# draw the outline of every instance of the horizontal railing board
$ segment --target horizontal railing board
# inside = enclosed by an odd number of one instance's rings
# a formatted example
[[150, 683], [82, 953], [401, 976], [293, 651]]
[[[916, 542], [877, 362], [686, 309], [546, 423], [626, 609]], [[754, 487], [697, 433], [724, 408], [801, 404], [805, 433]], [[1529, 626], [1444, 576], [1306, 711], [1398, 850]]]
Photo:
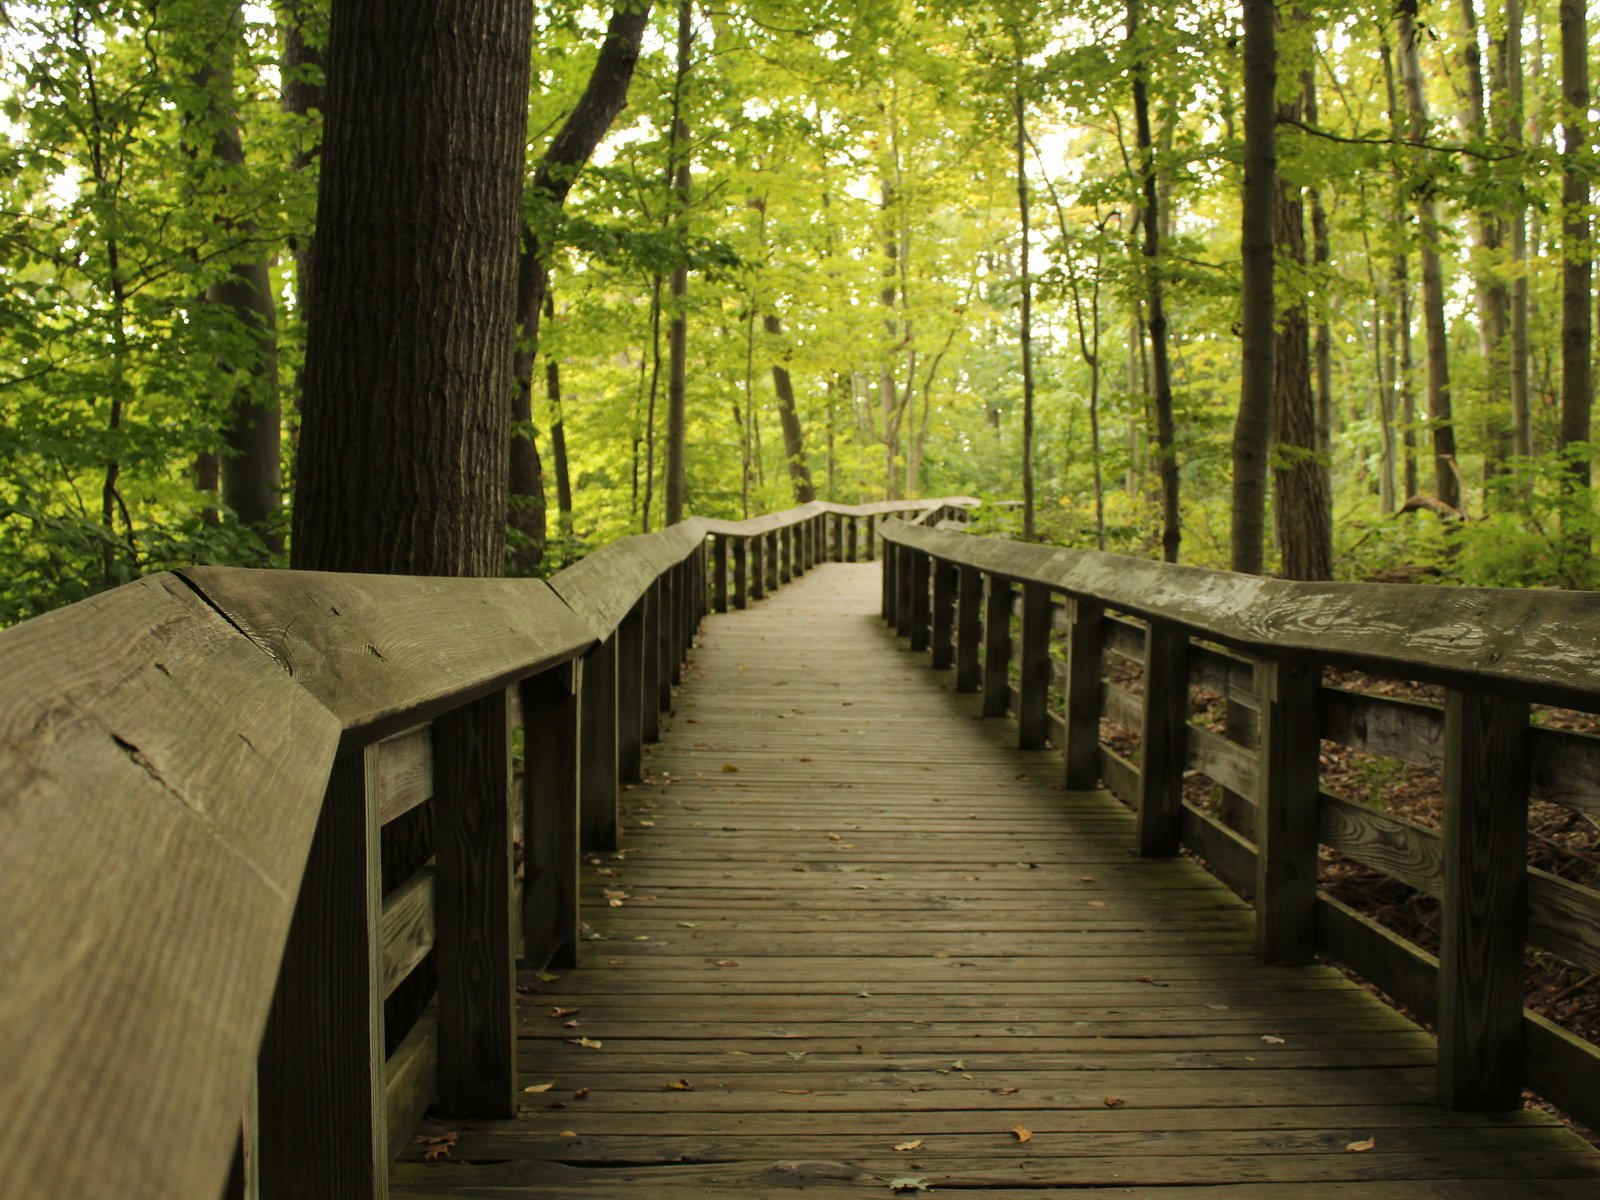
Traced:
[[379, 791], [378, 802], [378, 817], [380, 825], [388, 824], [433, 796], [433, 737], [431, 724], [403, 731], [382, 741], [378, 748]]
[[426, 865], [384, 898], [381, 920], [383, 985], [383, 996], [388, 997], [428, 954], [434, 943], [433, 898], [434, 868]]
[[1409, 585], [1309, 583], [1264, 578], [1092, 551], [1043, 546], [916, 527], [891, 520], [884, 527], [885, 539], [1020, 582], [1033, 582], [1144, 618], [1167, 620], [1198, 635], [1237, 648], [1273, 655], [1304, 654], [1325, 661], [1457, 686], [1511, 691], [1534, 700], [1589, 710], [1600, 708], [1600, 664], [1592, 649], [1600, 638], [1600, 593], [1542, 590], [1418, 587]]
[[543, 581], [531, 579], [466, 579], [203, 567], [186, 570], [183, 576], [232, 623], [262, 648], [342, 722], [346, 747], [368, 743], [586, 652], [594, 640], [590, 630]]
[[636, 539], [628, 538], [601, 547], [551, 577], [548, 582], [557, 595], [585, 621], [596, 640], [603, 640], [611, 634], [658, 578], [660, 572], [633, 543]]
[[1209, 814], [1186, 802], [1183, 807], [1182, 834], [1184, 843], [1209, 864], [1217, 876], [1247, 899], [1251, 899], [1255, 890], [1257, 853], [1255, 845]]
[[385, 1105], [388, 1137], [388, 1156], [391, 1161], [399, 1157], [411, 1143], [413, 1133], [422, 1116], [438, 1095], [438, 1040], [436, 1008], [431, 1008], [420, 1017], [386, 1064]]
[[227, 1175], [301, 875], [340, 734], [337, 722], [175, 576], [159, 573], [0, 632], [7, 682], [0, 700], [0, 906], [10, 917], [0, 951], [0, 1168], [10, 1196], [130, 1197], [217, 1196]]

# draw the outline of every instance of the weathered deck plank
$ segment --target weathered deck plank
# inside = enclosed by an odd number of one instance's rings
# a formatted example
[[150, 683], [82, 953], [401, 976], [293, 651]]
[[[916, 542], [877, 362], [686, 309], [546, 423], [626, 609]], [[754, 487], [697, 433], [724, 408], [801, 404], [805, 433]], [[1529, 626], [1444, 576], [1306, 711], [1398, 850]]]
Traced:
[[585, 868], [586, 965], [521, 998], [519, 1079], [524, 1109], [515, 1121], [453, 1122], [453, 1161], [396, 1166], [395, 1194], [414, 1197], [650, 1197], [765, 1196], [800, 1188], [820, 1198], [886, 1195], [897, 1178], [978, 1200], [1068, 1188], [1074, 1197], [1347, 1198], [1592, 1197], [1600, 1185], [1600, 1155], [1538, 1113], [1483, 1117], [1448, 1112], [1433, 1103], [1433, 1040], [1327, 967], [1257, 967], [1248, 909], [1190, 861], [1136, 859], [1133, 814], [1102, 793], [1063, 793], [1056, 754], [1015, 750], [1015, 727], [976, 718], [978, 703], [896, 644], [877, 618], [877, 567], [828, 564], [741, 613], [714, 617], [642, 783], [625, 792], [624, 847]]

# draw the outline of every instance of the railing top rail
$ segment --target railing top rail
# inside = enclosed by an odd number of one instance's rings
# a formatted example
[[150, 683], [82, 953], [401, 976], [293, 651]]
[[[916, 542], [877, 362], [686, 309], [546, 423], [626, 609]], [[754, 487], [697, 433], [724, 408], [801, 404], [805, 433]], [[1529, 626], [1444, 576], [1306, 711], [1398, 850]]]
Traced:
[[1489, 687], [1587, 711], [1600, 708], [1600, 593], [1542, 590], [1430, 587], [1395, 584], [1303, 583], [1165, 563], [1102, 552], [1037, 545], [891, 522], [883, 530], [885, 540], [1020, 582], [1031, 582], [1147, 619], [1170, 621], [1206, 638], [1270, 657], [1303, 653], [1330, 662], [1459, 686]]

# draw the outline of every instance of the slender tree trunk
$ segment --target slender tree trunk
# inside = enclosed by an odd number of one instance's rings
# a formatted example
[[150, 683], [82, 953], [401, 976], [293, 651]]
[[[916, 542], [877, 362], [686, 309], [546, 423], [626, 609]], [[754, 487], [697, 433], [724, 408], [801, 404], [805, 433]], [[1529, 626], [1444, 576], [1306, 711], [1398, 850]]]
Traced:
[[[1572, 490], [1586, 493], [1591, 483], [1591, 455], [1586, 446], [1590, 439], [1593, 396], [1591, 287], [1593, 248], [1590, 238], [1588, 171], [1584, 162], [1589, 140], [1588, 113], [1590, 102], [1585, 0], [1560, 0], [1559, 11], [1563, 112], [1562, 262], [1561, 391], [1560, 447], [1570, 455], [1566, 468]], [[1591, 534], [1586, 524], [1573, 532], [1581, 552], [1586, 552]], [[1583, 503], [1593, 505], [1587, 495]]]
[[[1391, 271], [1393, 288], [1398, 300], [1398, 326], [1396, 333], [1399, 355], [1398, 371], [1392, 376], [1394, 388], [1394, 406], [1401, 433], [1403, 494], [1408, 499], [1418, 494], [1417, 444], [1415, 415], [1412, 300], [1408, 252], [1402, 242], [1395, 254]], [[1405, 135], [1405, 123], [1391, 47], [1381, 26], [1378, 33], [1385, 80], [1391, 135], [1397, 142]], [[1408, 225], [1404, 200], [1406, 189], [1405, 180], [1397, 176], [1394, 182], [1394, 202], [1392, 218], [1397, 231]]]
[[782, 325], [780, 318], [770, 313], [763, 317], [764, 332], [773, 340], [774, 356], [771, 371], [784, 442], [787, 467], [796, 503], [803, 504], [815, 500], [816, 495], [806, 457], [802, 427], [799, 419], [792, 379], [783, 361], [784, 353], [781, 349]]
[[[552, 356], [546, 356], [546, 394], [551, 410], [551, 444], [556, 474], [560, 534], [569, 540], [573, 535], [573, 500], [565, 436], [564, 407], [559, 360]], [[543, 311], [546, 320], [554, 320], [553, 298], [547, 288]]]
[[[1428, 368], [1427, 389], [1429, 424], [1433, 446], [1435, 494], [1440, 501], [1459, 511], [1462, 499], [1458, 482], [1443, 281], [1439, 245], [1443, 235], [1437, 202], [1425, 192], [1418, 205], [1422, 236], [1420, 245], [1424, 318]], [[1428, 136], [1428, 112], [1421, 72], [1416, 0], [1400, 0], [1397, 10], [1400, 38], [1402, 84], [1406, 95], [1410, 138], [1420, 141]]]
[[[687, 312], [688, 266], [681, 258], [670, 276], [671, 314], [669, 333], [669, 364], [665, 499], [665, 518], [668, 525], [683, 521], [686, 511]], [[677, 55], [673, 99], [673, 118], [669, 157], [673, 165], [672, 186], [680, 252], [686, 252], [691, 174], [688, 124], [684, 115], [689, 74], [692, 66], [693, 30], [693, 0], [679, 0], [678, 15]]]
[[[1332, 550], [1332, 438], [1334, 431], [1332, 336], [1325, 285], [1319, 281], [1329, 278], [1331, 258], [1329, 224], [1320, 189], [1311, 186], [1307, 191], [1310, 204], [1313, 261], [1317, 269], [1319, 303], [1313, 343], [1315, 394], [1315, 458], [1312, 465], [1316, 478], [1313, 488], [1322, 510], [1315, 529], [1315, 536], [1327, 538], [1328, 575], [1306, 578], [1331, 578]], [[1306, 119], [1313, 126], [1320, 124], [1314, 71], [1308, 68], [1301, 73]], [[1297, 11], [1296, 20], [1306, 20], [1305, 13]]]
[[646, 454], [644, 492], [642, 511], [641, 532], [651, 533], [651, 513], [655, 490], [656, 432], [661, 360], [661, 338], [662, 290], [666, 281], [659, 273], [653, 280], [650, 324], [651, 330], [651, 361], [645, 432]]
[[1029, 195], [1026, 167], [1027, 128], [1026, 121], [1026, 102], [1022, 85], [1023, 65], [1019, 39], [1017, 57], [1013, 64], [1013, 104], [1015, 123], [1016, 180], [1020, 228], [1019, 275], [1021, 306], [1019, 334], [1023, 396], [1022, 441], [1023, 539], [1031, 541], [1036, 539], [1035, 488], [1033, 460], [1034, 448], [1034, 385], [1032, 351], [1032, 294]]
[[1259, 575], [1263, 570], [1269, 434], [1275, 369], [1274, 327], [1275, 323], [1273, 225], [1276, 191], [1275, 89], [1276, 85], [1275, 11], [1272, 0], [1244, 0], [1245, 170], [1241, 222], [1242, 289], [1241, 322], [1243, 343], [1240, 402], [1233, 443], [1233, 472], [1231, 564], [1235, 571]]
[[1143, 203], [1139, 215], [1142, 226], [1146, 301], [1148, 308], [1148, 329], [1162, 501], [1162, 547], [1164, 561], [1178, 562], [1181, 539], [1181, 526], [1174, 409], [1168, 346], [1168, 324], [1165, 310], [1161, 236], [1162, 216], [1149, 110], [1147, 55], [1139, 44], [1142, 0], [1129, 0], [1126, 16], [1127, 38], [1135, 47], [1135, 59], [1131, 71]]
[[[306, 123], [325, 109], [325, 88], [323, 78], [323, 50], [327, 34], [327, 7], [312, 0], [279, 0], [276, 7], [280, 37], [280, 109]], [[313, 234], [308, 230], [292, 232], [289, 244], [295, 260], [295, 294], [300, 322], [308, 326], [312, 317], [305, 305], [309, 298], [314, 246]], [[296, 130], [290, 166], [297, 175], [308, 171], [320, 151], [319, 139], [303, 128]]]
[[[1529, 301], [1527, 271], [1527, 227], [1526, 206], [1518, 199], [1509, 218], [1511, 249], [1509, 313], [1509, 396], [1511, 411], [1513, 453], [1526, 459], [1533, 452], [1529, 398]], [[1524, 94], [1522, 43], [1523, 0], [1504, 0], [1504, 35], [1498, 46], [1499, 70], [1503, 80], [1503, 115], [1499, 133], [1508, 150], [1519, 151], [1523, 144]]]
[[531, 0], [419, 0], [398, 6], [376, 0], [340, 0], [333, 11], [326, 57], [329, 79], [318, 210], [318, 261], [312, 279], [301, 444], [294, 514], [293, 563], [302, 568], [442, 575], [499, 575], [503, 570], [516, 291], [516, 244], [521, 211], [533, 11]]

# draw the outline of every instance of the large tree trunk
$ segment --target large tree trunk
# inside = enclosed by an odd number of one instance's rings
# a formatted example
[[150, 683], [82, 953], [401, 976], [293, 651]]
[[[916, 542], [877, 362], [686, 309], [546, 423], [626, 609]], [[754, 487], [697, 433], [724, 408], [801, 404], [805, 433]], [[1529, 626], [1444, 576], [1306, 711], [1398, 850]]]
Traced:
[[[1461, 508], [1461, 492], [1458, 484], [1442, 269], [1438, 247], [1443, 232], [1437, 202], [1426, 192], [1417, 204], [1422, 236], [1420, 245], [1424, 318], [1427, 351], [1428, 413], [1434, 456], [1434, 482], [1436, 498], [1453, 508]], [[1397, 9], [1400, 38], [1402, 84], [1406, 95], [1410, 138], [1420, 141], [1428, 136], [1428, 113], [1421, 72], [1417, 17], [1417, 0], [1401, 0]]]
[[[1562, 248], [1563, 252], [1561, 347], [1562, 375], [1560, 437], [1561, 450], [1569, 452], [1568, 479], [1573, 489], [1587, 491], [1591, 481], [1591, 457], [1586, 445], [1590, 439], [1593, 393], [1591, 355], [1592, 351], [1591, 290], [1593, 248], [1590, 240], [1588, 172], [1584, 162], [1588, 140], [1589, 80], [1584, 0], [1560, 0], [1559, 9], [1563, 110]], [[1585, 557], [1590, 533], [1586, 526], [1574, 531]]]
[[[1509, 217], [1511, 245], [1509, 316], [1509, 396], [1511, 411], [1513, 453], [1524, 458], [1533, 454], [1529, 400], [1529, 302], [1527, 272], [1527, 223], [1525, 206], [1519, 199]], [[1523, 17], [1523, 0], [1505, 0], [1502, 38], [1496, 46], [1503, 104], [1498, 133], [1508, 149], [1520, 149], [1523, 141], [1524, 93], [1521, 32]]]
[[649, 0], [618, 0], [585, 90], [548, 147], [528, 187], [529, 206], [543, 218], [538, 224], [523, 223], [518, 263], [517, 312], [521, 328], [513, 368], [516, 384], [512, 402], [512, 439], [509, 450], [509, 523], [519, 532], [521, 545], [511, 559], [514, 572], [531, 573], [542, 557], [547, 528], [542, 467], [532, 420], [532, 367], [537, 349], [539, 324], [548, 288], [548, 222], [560, 211], [576, 178], [625, 105], [649, 16]]
[[1027, 131], [1026, 120], [1026, 102], [1022, 84], [1023, 62], [1019, 43], [1014, 64], [1013, 97], [1015, 132], [1016, 181], [1020, 228], [1019, 264], [1020, 310], [1019, 338], [1023, 395], [1022, 442], [1023, 539], [1032, 541], [1036, 538], [1035, 488], [1033, 459], [1034, 451], [1034, 383], [1032, 349], [1032, 281], [1030, 265], [1030, 227], [1029, 194], [1026, 166]]
[[[1296, 294], [1281, 308], [1274, 351], [1275, 383], [1273, 421], [1277, 445], [1272, 470], [1276, 502], [1273, 509], [1282, 573], [1287, 579], [1324, 580], [1332, 578], [1331, 511], [1318, 436], [1317, 405], [1312, 386], [1309, 318], [1303, 294]], [[1301, 189], [1280, 179], [1277, 184], [1275, 231], [1279, 259], [1304, 266], [1307, 256]], [[1284, 105], [1284, 115], [1298, 120], [1302, 105]], [[1304, 279], [1303, 268], [1295, 278]]]
[[[680, 260], [670, 276], [671, 316], [669, 331], [669, 361], [667, 435], [665, 462], [665, 519], [668, 526], [684, 519], [686, 506], [686, 437], [687, 319], [686, 308], [688, 277], [687, 263]], [[691, 176], [688, 126], [684, 113], [687, 82], [692, 63], [692, 0], [680, 0], [678, 12], [677, 60], [673, 99], [673, 119], [669, 160], [673, 165], [672, 186], [681, 251], [686, 249]]]
[[313, 273], [292, 559], [301, 568], [439, 575], [498, 575], [502, 572], [516, 277], [533, 11], [531, 0], [419, 0], [400, 6], [379, 0], [336, 0], [327, 48], [328, 91], [319, 194], [317, 270]]
[[[771, 371], [784, 441], [787, 464], [794, 496], [797, 503], [804, 504], [817, 499], [806, 456], [802, 427], [800, 423], [791, 376], [775, 347]], [[770, 313], [763, 317], [763, 330], [774, 340], [782, 337], [782, 326], [780, 318]]]
[[[1408, 253], [1402, 243], [1394, 257], [1391, 276], [1398, 303], [1398, 322], [1396, 333], [1399, 361], [1397, 371], [1392, 375], [1396, 419], [1401, 429], [1403, 494], [1408, 499], [1418, 492], [1417, 445], [1415, 426], [1414, 367], [1412, 348], [1412, 301]], [[1391, 48], [1380, 28], [1380, 50], [1384, 72], [1391, 135], [1397, 142], [1404, 136], [1404, 121]], [[1405, 180], [1397, 178], [1395, 182], [1395, 198], [1392, 217], [1397, 229], [1406, 225], [1404, 200]]]
[[1263, 570], [1270, 424], [1274, 375], [1274, 261], [1273, 230], [1276, 195], [1276, 83], [1275, 12], [1272, 0], [1244, 0], [1244, 176], [1241, 225], [1242, 293], [1241, 302], [1242, 356], [1240, 401], [1233, 442], [1231, 562], [1233, 570], [1257, 575]]

